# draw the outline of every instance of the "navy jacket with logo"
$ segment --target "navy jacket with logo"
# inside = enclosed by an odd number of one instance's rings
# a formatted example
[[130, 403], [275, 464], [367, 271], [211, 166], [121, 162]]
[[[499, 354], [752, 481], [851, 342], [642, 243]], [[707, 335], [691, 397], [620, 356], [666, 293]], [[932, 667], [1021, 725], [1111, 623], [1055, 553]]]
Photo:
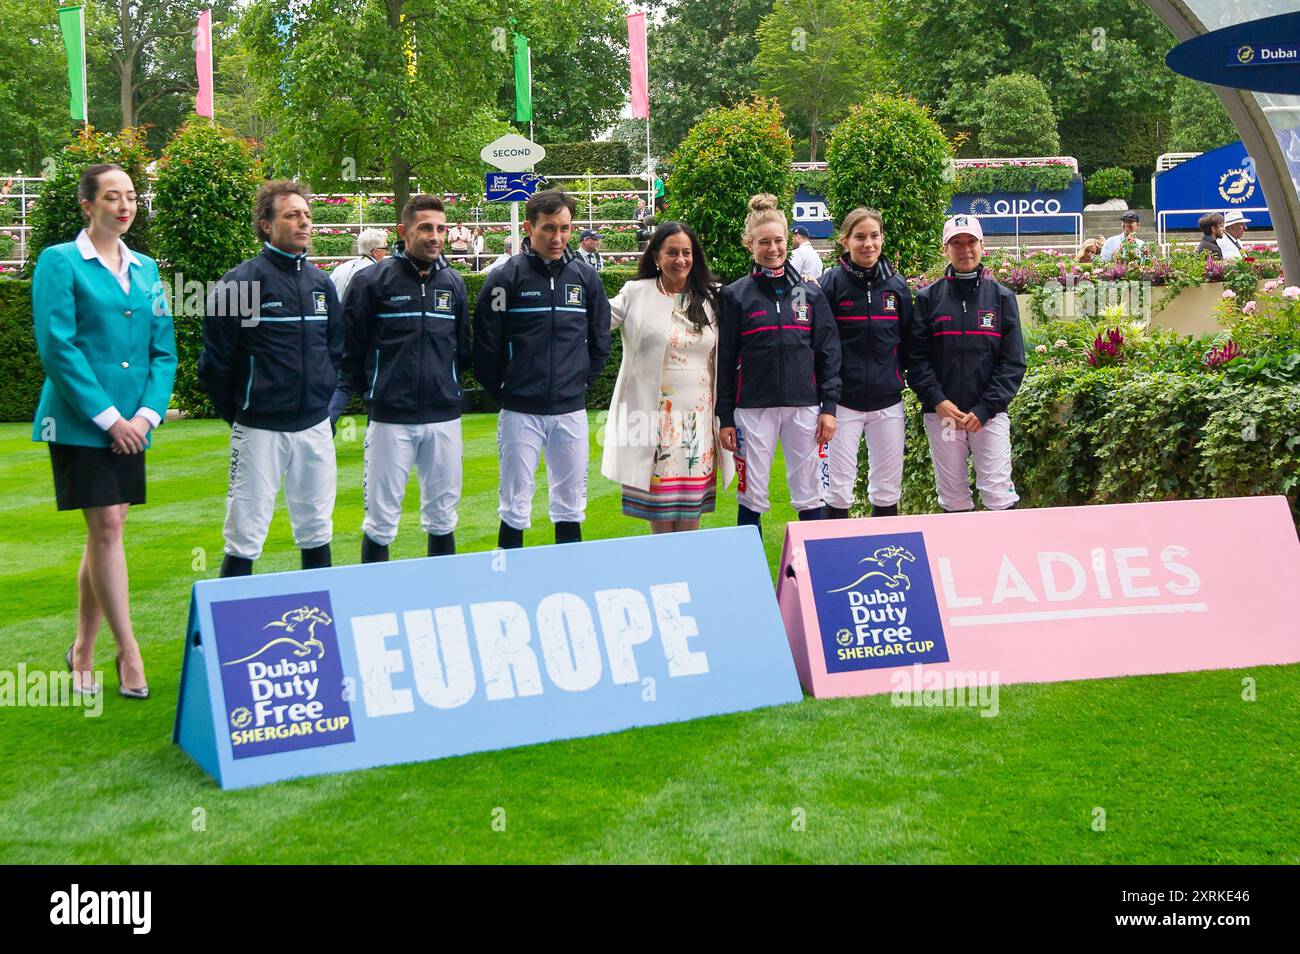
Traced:
[[407, 256], [403, 242], [397, 242], [392, 255], [356, 275], [344, 300], [345, 339], [340, 378], [347, 389], [365, 396], [372, 420], [385, 423], [419, 424], [453, 420], [461, 415], [460, 372], [471, 358], [467, 295], [463, 279], [443, 255], [429, 265], [423, 278], [415, 262]]
[[255, 428], [292, 432], [315, 426], [327, 418], [329, 401], [336, 387], [343, 340], [342, 310], [333, 284], [325, 273], [301, 256], [283, 252], [266, 243], [261, 254], [230, 269], [207, 296], [204, 323], [204, 348], [198, 364], [198, 378], [221, 418]]
[[912, 295], [905, 280], [897, 274], [883, 257], [879, 259], [871, 277], [845, 253], [837, 266], [820, 277], [819, 284], [829, 303], [836, 320], [841, 346], [842, 405], [856, 411], [875, 411], [899, 403], [903, 389], [913, 309]]
[[719, 297], [717, 414], [722, 427], [734, 427], [734, 408], [797, 407], [820, 405], [821, 412], [834, 414], [841, 395], [839, 338], [827, 299], [815, 283], [804, 282], [787, 261], [783, 276], [772, 278], [752, 273], [724, 287]]
[[922, 402], [925, 412], [934, 412], [936, 405], [945, 399], [954, 402], [961, 411], [975, 413], [981, 424], [1005, 410], [1018, 390], [1026, 369], [1016, 297], [1012, 291], [994, 280], [983, 267], [968, 295], [961, 294], [961, 284], [949, 266], [944, 276], [916, 294], [908, 372], [909, 383]]
[[475, 305], [473, 350], [476, 375], [486, 391], [506, 409], [522, 413], [556, 415], [585, 408], [587, 390], [604, 368], [610, 346], [610, 305], [599, 275], [567, 248], [557, 262], [549, 263], [533, 252], [527, 239], [523, 240], [521, 252], [487, 274]]

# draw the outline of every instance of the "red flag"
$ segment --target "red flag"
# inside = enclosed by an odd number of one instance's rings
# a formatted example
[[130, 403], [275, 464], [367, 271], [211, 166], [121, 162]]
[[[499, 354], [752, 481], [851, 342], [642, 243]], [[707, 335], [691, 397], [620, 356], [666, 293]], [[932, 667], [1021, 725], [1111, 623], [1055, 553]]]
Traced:
[[632, 117], [649, 119], [648, 78], [646, 28], [645, 13], [627, 14], [629, 56], [631, 80], [631, 95]]
[[196, 101], [195, 112], [202, 116], [213, 117], [213, 77], [211, 23], [211, 10], [204, 10], [199, 15], [195, 43], [198, 90]]

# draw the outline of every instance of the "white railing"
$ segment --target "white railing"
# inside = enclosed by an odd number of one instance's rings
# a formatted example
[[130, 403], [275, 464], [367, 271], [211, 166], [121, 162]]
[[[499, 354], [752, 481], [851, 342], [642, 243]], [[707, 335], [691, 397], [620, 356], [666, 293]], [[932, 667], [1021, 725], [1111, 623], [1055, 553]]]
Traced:
[[[1223, 213], [1229, 211], [1222, 208], [1204, 208], [1202, 209], [1169, 209], [1157, 211], [1157, 230], [1156, 241], [1162, 255], [1166, 255], [1171, 244], [1167, 239], [1168, 232], [1167, 217], [1173, 215], [1202, 215], [1213, 212]], [[1251, 207], [1235, 209], [1240, 212], [1251, 212], [1268, 213], [1268, 207]], [[1264, 241], [1251, 243], [1254, 244], [1266, 244]]]
[[1155, 169], [1156, 173], [1166, 171], [1184, 162], [1202, 155], [1202, 152], [1173, 152], [1161, 154], [1156, 160]]
[[1074, 157], [1066, 156], [1043, 156], [1038, 157], [979, 158], [955, 159], [954, 166], [958, 169], [975, 166], [988, 168], [1003, 167], [1033, 167], [1057, 165], [1065, 165], [1070, 167], [1074, 173], [1078, 174], [1078, 162]]
[[[1021, 248], [1048, 248], [1057, 246], [1037, 245], [1026, 245], [1021, 241], [1020, 226], [1020, 219], [1069, 218], [1073, 224], [1074, 246], [1076, 251], [1082, 245], [1084, 231], [1083, 214], [1074, 212], [1052, 212], [1032, 213], [992, 213], [976, 214], [979, 219], [1000, 218], [1015, 218], [1014, 245], [1017, 257], [1021, 257]], [[985, 239], [995, 239], [1002, 236], [990, 235]], [[986, 244], [991, 244], [997, 247], [1008, 247], [990, 243], [986, 241]]]

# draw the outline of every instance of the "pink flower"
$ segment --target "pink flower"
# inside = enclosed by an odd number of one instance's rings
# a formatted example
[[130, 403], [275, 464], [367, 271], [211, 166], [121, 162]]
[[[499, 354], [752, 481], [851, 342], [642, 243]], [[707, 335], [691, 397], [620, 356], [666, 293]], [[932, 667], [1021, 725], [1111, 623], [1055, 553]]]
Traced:
[[1257, 305], [1256, 300], [1252, 300], [1245, 303], [1242, 309], [1243, 313], [1249, 315], [1255, 312]]
[[1038, 344], [1035, 349], [1036, 352], [1042, 354], [1047, 353], [1048, 349], [1045, 344]]
[[1276, 290], [1280, 284], [1278, 280], [1268, 280], [1263, 284], [1262, 289], [1265, 292], [1271, 292]]
[[1224, 290], [1221, 297], [1225, 299], [1231, 299], [1236, 297], [1236, 292], [1230, 289], [1226, 289], [1228, 290]]
[[1300, 298], [1300, 287], [1299, 287], [1293, 285], [1285, 287], [1282, 293], [1284, 297], [1293, 300]]

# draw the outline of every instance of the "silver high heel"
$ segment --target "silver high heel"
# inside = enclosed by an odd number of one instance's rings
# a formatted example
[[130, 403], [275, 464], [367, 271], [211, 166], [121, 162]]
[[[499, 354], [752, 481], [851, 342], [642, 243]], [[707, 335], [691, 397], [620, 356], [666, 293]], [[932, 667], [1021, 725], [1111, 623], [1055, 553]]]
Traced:
[[149, 698], [149, 689], [147, 683], [142, 687], [134, 688], [125, 686], [121, 684], [121, 663], [120, 656], [115, 656], [115, 661], [119, 682], [119, 695], [128, 698], [139, 699], [143, 700]]

